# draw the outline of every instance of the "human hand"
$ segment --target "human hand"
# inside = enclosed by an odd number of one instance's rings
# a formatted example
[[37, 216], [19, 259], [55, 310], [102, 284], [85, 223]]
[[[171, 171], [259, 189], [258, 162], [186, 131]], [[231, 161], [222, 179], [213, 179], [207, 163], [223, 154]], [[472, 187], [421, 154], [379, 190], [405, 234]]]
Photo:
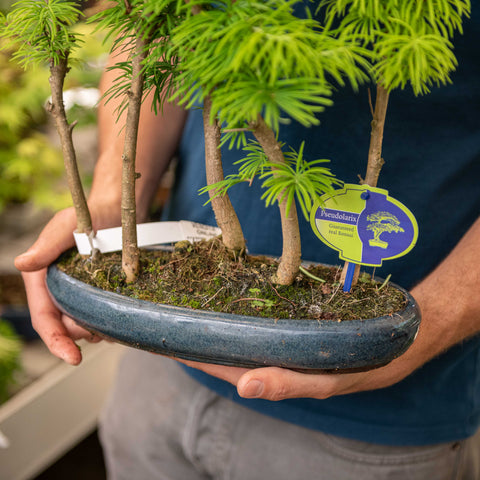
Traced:
[[414, 370], [409, 362], [400, 357], [386, 366], [365, 372], [341, 374], [337, 373], [302, 373], [278, 367], [265, 367], [253, 369], [231, 367], [180, 360], [179, 361], [189, 366], [197, 369], [235, 385], [240, 396], [246, 398], [258, 398], [275, 401], [291, 398], [308, 398], [325, 399], [333, 396], [387, 387], [401, 380]]
[[[309, 398], [324, 399], [334, 396], [369, 390], [373, 390], [387, 387], [399, 382], [440, 352], [441, 343], [438, 338], [438, 334], [433, 334], [430, 330], [432, 325], [427, 318], [421, 325], [417, 338], [409, 349], [402, 355], [385, 366], [368, 371], [355, 373], [304, 373], [276, 367], [265, 367], [253, 369], [232, 367], [180, 360], [184, 364], [236, 385], [239, 396], [246, 398], [258, 398], [276, 401], [291, 398]], [[421, 286], [411, 292], [416, 299], [426, 303], [426, 297]]]
[[52, 302], [45, 283], [46, 267], [55, 260], [66, 250], [74, 245], [73, 232], [76, 226], [76, 218], [74, 210], [70, 208], [57, 213], [45, 227], [36, 241], [29, 250], [15, 259], [15, 266], [21, 271], [25, 285], [32, 323], [34, 328], [53, 355], [57, 356], [69, 364], [76, 365], [82, 361], [82, 355], [74, 340], [85, 339], [90, 342], [97, 342], [102, 339], [78, 326], [71, 318], [61, 313]]

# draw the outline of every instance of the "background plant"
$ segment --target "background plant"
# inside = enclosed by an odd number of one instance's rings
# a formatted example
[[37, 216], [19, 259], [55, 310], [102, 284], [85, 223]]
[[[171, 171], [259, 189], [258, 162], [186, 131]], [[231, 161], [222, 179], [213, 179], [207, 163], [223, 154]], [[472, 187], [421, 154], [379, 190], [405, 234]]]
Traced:
[[25, 72], [17, 65], [11, 62], [8, 53], [0, 52], [0, 66], [2, 73], [0, 80], [0, 212], [10, 203], [22, 203], [31, 200], [40, 207], [50, 207], [52, 197], [56, 203], [64, 200], [61, 193], [56, 188], [63, 171], [60, 153], [50, 143], [47, 137], [34, 127], [45, 122], [43, 104], [48, 95], [47, 75], [42, 75], [42, 72]]
[[[4, 39], [0, 41], [0, 67], [2, 74], [0, 81], [0, 212], [11, 203], [26, 202], [30, 201], [37, 207], [55, 211], [71, 205], [71, 197], [62, 179], [64, 170], [61, 152], [53, 143], [49, 135], [50, 123], [45, 110], [45, 103], [50, 95], [48, 83], [49, 70], [47, 65], [39, 65], [34, 68], [23, 68], [11, 58], [12, 54], [10, 50], [1, 48], [6, 43]], [[83, 47], [78, 53], [79, 64], [73, 65], [65, 84], [66, 89], [84, 87], [95, 88], [98, 84], [107, 46], [102, 46], [103, 36], [93, 31], [93, 27], [80, 22], [74, 29], [81, 34], [85, 40]], [[80, 127], [96, 124], [96, 109], [75, 106], [66, 112], [71, 123], [75, 119]], [[84, 182], [89, 183], [89, 170], [85, 167], [80, 172]]]
[[22, 343], [19, 337], [15, 332], [12, 326], [4, 320], [0, 319], [0, 404], [8, 399], [10, 386], [15, 383], [15, 375], [20, 369], [20, 356]]
[[91, 220], [80, 178], [72, 138], [72, 131], [75, 124], [69, 124], [66, 115], [63, 99], [63, 91], [65, 78], [71, 63], [70, 56], [77, 46], [80, 38], [69, 28], [77, 22], [80, 12], [74, 3], [65, 1], [56, 0], [40, 1], [28, 0], [18, 4], [7, 16], [1, 36], [7, 40], [7, 47], [16, 47], [12, 57], [25, 67], [34, 64], [48, 64], [50, 71], [49, 80], [52, 96], [47, 108], [54, 118], [61, 141], [63, 155], [69, 188], [76, 212], [78, 232], [90, 234], [92, 230]]

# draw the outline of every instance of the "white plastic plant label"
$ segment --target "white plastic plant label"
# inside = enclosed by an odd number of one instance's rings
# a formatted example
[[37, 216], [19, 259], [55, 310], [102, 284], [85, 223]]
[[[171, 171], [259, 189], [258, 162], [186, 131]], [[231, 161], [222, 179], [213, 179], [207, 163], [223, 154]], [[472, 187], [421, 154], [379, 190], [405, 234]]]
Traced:
[[[221, 234], [221, 230], [219, 228], [188, 221], [169, 221], [165, 222], [154, 222], [137, 225], [137, 232], [138, 246], [141, 247], [164, 244], [173, 243], [184, 240], [187, 240], [192, 242], [212, 238]], [[121, 227], [98, 230], [95, 236], [90, 238], [87, 234], [74, 232], [74, 236], [78, 251], [82, 255], [91, 255], [92, 247], [97, 249], [102, 253], [118, 251], [122, 250], [122, 231]]]

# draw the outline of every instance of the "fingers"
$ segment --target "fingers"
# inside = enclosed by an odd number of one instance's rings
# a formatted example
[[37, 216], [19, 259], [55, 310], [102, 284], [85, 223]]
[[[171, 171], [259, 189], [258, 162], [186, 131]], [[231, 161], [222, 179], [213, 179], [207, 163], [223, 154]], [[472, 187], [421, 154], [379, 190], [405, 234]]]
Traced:
[[175, 359], [178, 361], [190, 367], [195, 368], [215, 377], [219, 378], [235, 385], [237, 384], [237, 382], [242, 375], [250, 370], [246, 368], [238, 367], [232, 367], [191, 361], [180, 359]]
[[286, 369], [273, 367], [261, 368], [248, 371], [238, 379], [237, 386], [238, 394], [245, 398], [259, 398], [276, 401], [291, 398], [308, 398], [325, 399], [337, 395], [342, 395], [369, 390], [373, 390], [387, 387], [402, 380], [412, 371], [405, 360], [399, 357], [386, 366], [366, 371], [355, 373], [301, 373]]
[[325, 399], [337, 395], [341, 395], [387, 387], [405, 378], [412, 371], [402, 365], [406, 363], [399, 357], [388, 365], [380, 368], [356, 373], [303, 373], [279, 367], [245, 368], [223, 366], [177, 359], [176, 360], [191, 367], [198, 369], [208, 374], [226, 381], [236, 386], [239, 396], [246, 398], [255, 398], [276, 401], [292, 398], [306, 398]]
[[258, 398], [275, 401], [291, 398], [311, 398], [324, 399], [338, 393], [340, 386], [339, 378], [346, 380], [348, 376], [342, 375], [333, 375], [305, 374], [282, 368], [270, 367], [253, 369], [224, 366], [176, 359], [180, 362], [235, 385], [240, 396], [246, 398]]
[[102, 339], [101, 337], [85, 329], [80, 326], [70, 317], [66, 315], [62, 315], [62, 322], [68, 334], [68, 336], [74, 340], [84, 339], [90, 343], [99, 343]]
[[74, 245], [74, 239], [72, 233], [76, 227], [76, 217], [73, 208], [70, 208], [57, 213], [45, 227], [34, 244], [26, 252], [15, 259], [15, 265], [18, 270], [25, 272], [31, 272], [44, 268], [57, 259], [60, 254]]
[[198, 369], [208, 374], [226, 381], [236, 386], [239, 395], [244, 398], [258, 398], [275, 401], [283, 400], [289, 398], [311, 398], [324, 399], [337, 394], [342, 393], [342, 389], [347, 389], [353, 384], [351, 375], [331, 374], [305, 374], [282, 368], [270, 367], [251, 369], [210, 364], [177, 359], [180, 362], [190, 367]]
[[77, 365], [82, 361], [82, 356], [78, 347], [70, 336], [68, 331], [62, 321], [62, 315], [52, 302], [47, 291], [45, 283], [45, 278], [46, 270], [44, 269], [37, 272], [25, 273], [23, 274], [33, 327], [49, 349], [52, 354], [72, 365]]
[[249, 371], [239, 378], [237, 385], [238, 394], [242, 397], [247, 398], [259, 398], [276, 401], [291, 398], [310, 398], [325, 399], [337, 393], [338, 384], [337, 380], [340, 375], [320, 374], [305, 374], [286, 369], [274, 367], [267, 367]]

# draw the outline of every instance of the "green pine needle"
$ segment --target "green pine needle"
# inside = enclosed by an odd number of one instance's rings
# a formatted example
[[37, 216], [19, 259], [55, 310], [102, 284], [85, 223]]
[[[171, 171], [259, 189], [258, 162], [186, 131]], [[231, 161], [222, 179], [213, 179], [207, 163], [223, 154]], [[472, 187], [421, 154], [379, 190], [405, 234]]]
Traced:
[[30, 65], [47, 64], [52, 63], [56, 65], [62, 59], [69, 57], [73, 50], [79, 46], [81, 39], [69, 29], [77, 22], [81, 14], [77, 7], [76, 3], [62, 0], [47, 0], [43, 1], [29, 0], [24, 0], [14, 4], [12, 10], [3, 20], [3, 27], [0, 34], [0, 38], [5, 40], [1, 49], [15, 49], [12, 58], [25, 68]]

